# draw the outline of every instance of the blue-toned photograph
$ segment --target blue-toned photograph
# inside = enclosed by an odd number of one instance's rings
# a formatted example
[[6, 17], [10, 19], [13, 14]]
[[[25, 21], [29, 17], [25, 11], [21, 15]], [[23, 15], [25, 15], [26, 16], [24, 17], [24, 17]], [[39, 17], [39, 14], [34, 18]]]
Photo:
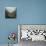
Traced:
[[[0, 0], [0, 46], [46, 46], [46, 0]], [[43, 25], [44, 25], [44, 26], [43, 27]]]

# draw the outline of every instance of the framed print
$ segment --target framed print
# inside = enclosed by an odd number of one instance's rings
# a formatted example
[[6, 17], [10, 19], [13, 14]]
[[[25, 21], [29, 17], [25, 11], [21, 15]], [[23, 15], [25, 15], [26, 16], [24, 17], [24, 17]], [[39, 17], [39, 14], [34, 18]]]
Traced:
[[5, 18], [16, 18], [16, 7], [5, 7]]

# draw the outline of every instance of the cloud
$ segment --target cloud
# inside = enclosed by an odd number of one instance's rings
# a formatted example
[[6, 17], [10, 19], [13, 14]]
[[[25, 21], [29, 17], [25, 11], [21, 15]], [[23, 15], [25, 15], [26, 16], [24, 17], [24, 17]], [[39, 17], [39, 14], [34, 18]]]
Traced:
[[16, 7], [5, 7], [6, 10], [11, 13], [15, 11], [16, 9]]

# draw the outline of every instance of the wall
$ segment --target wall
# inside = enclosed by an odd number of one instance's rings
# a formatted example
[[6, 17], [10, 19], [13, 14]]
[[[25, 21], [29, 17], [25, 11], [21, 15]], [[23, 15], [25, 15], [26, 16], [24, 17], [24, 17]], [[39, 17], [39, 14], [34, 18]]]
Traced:
[[[19, 31], [17, 29], [17, 25], [20, 24], [46, 24], [46, 0], [0, 0], [0, 44], [7, 43], [8, 43], [8, 41], [7, 37], [10, 31], [11, 33], [11, 31], [14, 32], [12, 31], [16, 32]], [[17, 7], [17, 18], [15, 19], [5, 19], [5, 10], [3, 9], [7, 6], [10, 6]], [[16, 41], [17, 43], [17, 40]]]

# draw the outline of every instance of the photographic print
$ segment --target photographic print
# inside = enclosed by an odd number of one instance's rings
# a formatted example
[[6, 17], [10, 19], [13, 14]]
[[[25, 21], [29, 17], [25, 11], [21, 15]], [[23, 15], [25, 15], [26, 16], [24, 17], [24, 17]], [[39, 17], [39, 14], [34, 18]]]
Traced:
[[16, 18], [16, 7], [5, 7], [5, 18]]

